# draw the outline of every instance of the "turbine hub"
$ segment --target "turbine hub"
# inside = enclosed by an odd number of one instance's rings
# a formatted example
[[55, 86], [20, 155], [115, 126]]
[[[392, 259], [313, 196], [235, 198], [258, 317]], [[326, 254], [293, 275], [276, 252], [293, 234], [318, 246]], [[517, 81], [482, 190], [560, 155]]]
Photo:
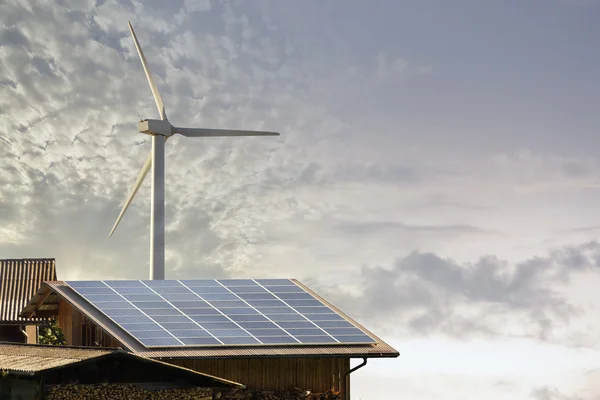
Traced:
[[139, 122], [138, 125], [139, 132], [150, 135], [158, 135], [168, 137], [173, 135], [173, 130], [171, 125], [168, 120], [163, 120], [147, 119]]

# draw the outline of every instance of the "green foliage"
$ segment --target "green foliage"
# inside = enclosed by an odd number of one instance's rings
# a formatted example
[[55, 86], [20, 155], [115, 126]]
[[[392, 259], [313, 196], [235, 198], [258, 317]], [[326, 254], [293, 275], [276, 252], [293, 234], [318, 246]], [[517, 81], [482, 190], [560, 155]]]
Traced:
[[3, 378], [6, 378], [8, 375], [8, 371], [1, 369], [0, 370], [0, 400], [10, 400], [11, 398], [11, 391], [10, 387], [6, 385]]
[[40, 326], [39, 331], [39, 344], [58, 345], [66, 345], [66, 341], [63, 333], [56, 319], [53, 318], [47, 321], [46, 325]]

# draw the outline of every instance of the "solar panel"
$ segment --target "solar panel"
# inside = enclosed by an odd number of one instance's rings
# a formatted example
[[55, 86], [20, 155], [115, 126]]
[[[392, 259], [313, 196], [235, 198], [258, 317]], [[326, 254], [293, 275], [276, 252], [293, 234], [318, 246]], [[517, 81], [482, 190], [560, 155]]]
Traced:
[[219, 280], [100, 281], [70, 281], [66, 282], [72, 289], [146, 347], [174, 347], [265, 345], [292, 345], [371, 344], [375, 342], [371, 337], [290, 279], [225, 279]]

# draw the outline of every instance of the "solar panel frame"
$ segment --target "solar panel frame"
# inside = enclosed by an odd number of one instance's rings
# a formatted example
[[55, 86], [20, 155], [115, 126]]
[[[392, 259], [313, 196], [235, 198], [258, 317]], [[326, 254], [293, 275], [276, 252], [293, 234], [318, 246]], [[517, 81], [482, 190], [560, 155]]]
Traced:
[[292, 280], [280, 279], [246, 279], [240, 280], [123, 281], [71, 281], [65, 282], [77, 293], [147, 348], [160, 347], [278, 345], [287, 346], [291, 345], [376, 344], [375, 340], [360, 328]]

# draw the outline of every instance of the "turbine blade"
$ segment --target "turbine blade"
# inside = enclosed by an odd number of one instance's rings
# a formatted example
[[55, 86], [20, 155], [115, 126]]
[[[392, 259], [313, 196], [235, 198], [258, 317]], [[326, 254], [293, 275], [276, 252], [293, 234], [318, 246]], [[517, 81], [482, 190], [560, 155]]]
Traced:
[[225, 137], [248, 136], [279, 136], [280, 134], [276, 132], [266, 131], [235, 130], [223, 129], [215, 129], [193, 128], [174, 127], [173, 129], [174, 133], [177, 133], [187, 137]]
[[165, 108], [162, 99], [158, 90], [154, 82], [149, 68], [147, 62], [137, 38], [133, 29], [131, 22], [129, 22], [129, 28], [131, 33], [134, 40], [135, 46], [141, 61], [155, 101], [162, 121], [167, 119]]
[[133, 188], [125, 202], [119, 215], [109, 235], [109, 239], [111, 237], [125, 213], [128, 207], [132, 201], [135, 195], [139, 189], [150, 169], [152, 164], [152, 152], [150, 152], [138, 176]]

